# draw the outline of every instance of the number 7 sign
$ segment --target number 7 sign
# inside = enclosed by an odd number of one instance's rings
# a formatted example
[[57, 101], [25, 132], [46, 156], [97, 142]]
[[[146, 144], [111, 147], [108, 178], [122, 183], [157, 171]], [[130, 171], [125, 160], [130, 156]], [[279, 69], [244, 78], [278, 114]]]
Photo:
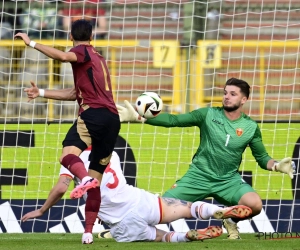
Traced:
[[153, 41], [151, 44], [153, 48], [153, 66], [156, 68], [173, 68], [175, 64], [176, 59], [176, 55], [178, 46], [178, 42], [174, 41]]

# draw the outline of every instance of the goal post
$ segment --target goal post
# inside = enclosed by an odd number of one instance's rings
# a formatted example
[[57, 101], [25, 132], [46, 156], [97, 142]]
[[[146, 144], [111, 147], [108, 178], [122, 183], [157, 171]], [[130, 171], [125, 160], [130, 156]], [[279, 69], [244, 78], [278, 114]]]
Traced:
[[[69, 199], [69, 192], [48, 212], [38, 219], [22, 223], [20, 219], [22, 215], [42, 205], [52, 187], [56, 184], [60, 167], [58, 160], [62, 149], [61, 144], [66, 133], [77, 115], [77, 104], [73, 102], [50, 101], [39, 97], [29, 103], [23, 89], [30, 86], [29, 79], [42, 88], [63, 88], [73, 86], [72, 72], [69, 64], [63, 64], [45, 57], [28, 47], [21, 40], [13, 40], [11, 36], [1, 38], [5, 32], [30, 31], [42, 32], [36, 41], [67, 51], [73, 44], [68, 37], [69, 29], [63, 29], [60, 19], [68, 12], [72, 18], [76, 16], [71, 8], [104, 10], [106, 21], [105, 39], [95, 38], [91, 43], [107, 58], [116, 104], [123, 105], [125, 99], [133, 104], [137, 96], [144, 91], [154, 91], [161, 95], [164, 102], [164, 112], [179, 114], [198, 108], [221, 105], [224, 84], [228, 78], [235, 77], [246, 80], [251, 86], [250, 98], [243, 111], [259, 123], [268, 153], [277, 160], [287, 157], [293, 157], [297, 164], [297, 173], [293, 181], [283, 174], [270, 172], [260, 169], [247, 147], [243, 156], [240, 171], [244, 179], [253, 186], [263, 200], [263, 212], [254, 218], [252, 223], [246, 221], [239, 225], [241, 232], [285, 232], [289, 231], [300, 232], [300, 212], [299, 146], [300, 126], [299, 39], [298, 0], [251, 0], [227, 1], [215, 0], [196, 1], [190, 0], [100, 1], [94, 0], [74, 2], [66, 1], [51, 2], [51, 8], [55, 10], [55, 17], [59, 22], [49, 30], [54, 32], [52, 38], [42, 38], [44, 30], [35, 28], [33, 24], [22, 28], [19, 19], [29, 15], [35, 5], [29, 2], [3, 2], [3, 18], [0, 24], [0, 134], [1, 143], [0, 202], [0, 232], [79, 232], [83, 231], [84, 200], [73, 201]], [[120, 143], [117, 147], [123, 158], [122, 165], [125, 169], [133, 167], [134, 171], [125, 177], [133, 178], [137, 187], [162, 195], [186, 172], [199, 144], [199, 130], [193, 127], [168, 129], [141, 124], [123, 123], [120, 135]], [[193, 220], [184, 220], [171, 225], [173, 229], [203, 227], [218, 222], [211, 220], [200, 222]], [[52, 18], [50, 14], [43, 16], [46, 11], [43, 1], [30, 1], [38, 5], [40, 12], [31, 14], [38, 18]], [[126, 158], [130, 150], [134, 158]], [[92, 18], [92, 14], [86, 14], [81, 17]], [[211, 198], [205, 201], [216, 203]], [[95, 226], [94, 231], [102, 229]], [[28, 13], [21, 12], [28, 8]]]

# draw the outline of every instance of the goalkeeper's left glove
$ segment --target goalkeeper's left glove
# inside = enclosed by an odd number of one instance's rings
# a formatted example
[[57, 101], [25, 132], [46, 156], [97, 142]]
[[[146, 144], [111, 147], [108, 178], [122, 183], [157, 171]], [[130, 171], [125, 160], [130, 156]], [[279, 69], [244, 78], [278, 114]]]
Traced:
[[272, 168], [272, 171], [276, 171], [287, 174], [289, 175], [291, 179], [293, 179], [293, 175], [295, 172], [296, 167], [294, 161], [292, 161], [290, 157], [287, 157], [278, 162], [275, 162]]
[[145, 122], [146, 120], [145, 118], [141, 117], [130, 103], [126, 100], [124, 101], [125, 107], [118, 105], [117, 106], [116, 104], [120, 119], [121, 122]]

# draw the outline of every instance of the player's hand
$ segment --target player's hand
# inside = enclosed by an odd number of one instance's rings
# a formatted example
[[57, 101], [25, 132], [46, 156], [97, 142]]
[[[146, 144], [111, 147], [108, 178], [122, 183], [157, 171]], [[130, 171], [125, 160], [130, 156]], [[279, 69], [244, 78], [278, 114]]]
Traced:
[[133, 107], [127, 100], [124, 101], [125, 107], [118, 105], [116, 105], [117, 107], [118, 112], [120, 117], [120, 121], [123, 122], [145, 122], [146, 120], [146, 119], [140, 116]]
[[21, 219], [22, 222], [24, 222], [30, 219], [39, 217], [43, 215], [43, 214], [40, 209], [38, 209], [33, 211], [32, 211], [24, 215]]
[[16, 39], [21, 38], [28, 47], [30, 42], [31, 41], [27, 34], [26, 33], [22, 33], [21, 32], [17, 33], [14, 37]]
[[32, 81], [30, 81], [32, 87], [28, 88], [26, 88], [25, 87], [24, 92], [26, 92], [28, 97], [28, 102], [29, 102], [39, 96], [39, 88], [37, 87], [36, 86], [34, 82]]
[[283, 173], [288, 174], [291, 179], [293, 179], [293, 175], [295, 172], [296, 167], [294, 161], [292, 161], [290, 157], [287, 157], [278, 162], [276, 162], [272, 168], [273, 171], [277, 171]]

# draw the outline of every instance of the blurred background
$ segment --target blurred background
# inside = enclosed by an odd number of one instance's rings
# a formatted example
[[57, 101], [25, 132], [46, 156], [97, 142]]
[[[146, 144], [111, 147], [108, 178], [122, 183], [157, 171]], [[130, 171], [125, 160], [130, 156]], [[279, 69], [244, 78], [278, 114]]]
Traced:
[[144, 91], [154, 91], [159, 93], [164, 101], [166, 111], [175, 113], [186, 112], [199, 107], [220, 105], [225, 81], [231, 77], [243, 78], [251, 85], [251, 97], [244, 110], [256, 120], [299, 120], [300, 98], [299, 69], [299, 21], [300, 2], [296, 0], [203, 0], [199, 1], [177, 0], [168, 1], [156, 0], [146, 0], [142, 1], [126, 0], [107, 1], [95, 0], [84, 1], [80, 0], [52, 1], [47, 0], [31, 1], [3, 1], [0, 26], [0, 77], [1, 81], [0, 94], [0, 118], [7, 121], [41, 119], [53, 120], [72, 119], [76, 116], [76, 104], [68, 102], [53, 102], [39, 98], [33, 103], [28, 103], [22, 91], [32, 79], [40, 88], [62, 88], [72, 86], [73, 80], [70, 65], [51, 60], [35, 50], [24, 46], [20, 40], [13, 40], [13, 35], [19, 31], [28, 33], [31, 39], [45, 43], [63, 50], [68, 50], [72, 44], [69, 39], [70, 25], [76, 19], [83, 18], [91, 20], [94, 27], [94, 38], [93, 43], [106, 58], [110, 69], [115, 101], [121, 105], [125, 99], [134, 102], [137, 96]]

